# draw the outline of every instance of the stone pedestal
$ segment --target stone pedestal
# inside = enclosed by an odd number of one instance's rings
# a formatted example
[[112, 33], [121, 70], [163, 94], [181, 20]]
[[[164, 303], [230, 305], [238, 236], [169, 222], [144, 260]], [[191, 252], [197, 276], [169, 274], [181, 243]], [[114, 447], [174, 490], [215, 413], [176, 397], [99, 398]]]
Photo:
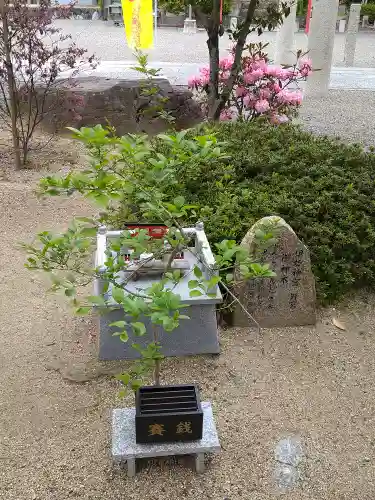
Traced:
[[308, 77], [306, 87], [306, 95], [321, 96], [327, 95], [329, 86], [336, 25], [339, 0], [315, 0], [313, 9], [308, 42], [308, 54], [312, 61], [313, 73]]
[[346, 25], [346, 21], [345, 19], [341, 19], [340, 21], [339, 19], [339, 33], [344, 33], [345, 31]]
[[282, 24], [277, 34], [276, 39], [276, 44], [275, 63], [285, 65], [291, 65], [295, 64], [296, 60], [295, 38], [296, 20], [296, 16], [297, 2], [290, 2], [290, 14], [284, 19]]
[[135, 408], [123, 408], [113, 410], [112, 419], [112, 458], [114, 463], [119, 464], [127, 462], [127, 473], [130, 478], [136, 475], [136, 458], [146, 458], [161, 457], [179, 455], [194, 455], [196, 472], [200, 473], [204, 472], [205, 467], [204, 460], [204, 453], [218, 453], [221, 448], [213, 416], [211, 402], [202, 402], [203, 416], [203, 432], [202, 439], [198, 441], [152, 444], [140, 444], [136, 443], [135, 429]]
[[[215, 304], [193, 304], [180, 312], [189, 316], [191, 320], [181, 320], [178, 328], [171, 333], [158, 328], [158, 337], [162, 347], [161, 350], [162, 354], [168, 357], [173, 356], [182, 356], [206, 354], [220, 354], [220, 348]], [[121, 342], [117, 336], [112, 336], [117, 328], [109, 326], [112, 322], [121, 321], [126, 318], [122, 309], [116, 309], [99, 317], [99, 359], [104, 361], [124, 359], [128, 360], [140, 358], [139, 352], [132, 347], [132, 343], [138, 343], [144, 350], [153, 339], [152, 334], [153, 326], [149, 318], [141, 317], [137, 320], [142, 322], [146, 325], [147, 333], [141, 337], [137, 337], [129, 331], [129, 341], [125, 343]]]
[[[210, 279], [214, 273], [215, 260], [205, 234], [202, 223], [197, 223], [195, 228], [183, 228], [186, 235], [190, 235], [194, 242], [195, 246], [184, 250], [184, 261], [187, 265], [185, 272], [178, 283], [167, 282], [165, 286], [173, 290], [175, 294], [179, 295], [184, 306], [180, 313], [187, 315], [190, 319], [180, 321], [179, 326], [172, 332], [165, 332], [161, 326], [154, 326], [149, 317], [140, 317], [137, 321], [143, 322], [146, 328], [146, 333], [142, 336], [136, 336], [132, 330], [128, 330], [129, 340], [125, 343], [120, 341], [119, 337], [112, 335], [119, 329], [110, 325], [115, 322], [129, 320], [123, 309], [112, 297], [112, 284], [110, 283], [104, 294], [104, 280], [99, 278], [94, 282], [94, 295], [104, 295], [108, 309], [99, 316], [99, 360], [136, 359], [140, 357], [139, 352], [131, 346], [136, 342], [141, 348], [145, 348], [153, 339], [155, 328], [161, 347], [161, 353], [166, 356], [178, 356], [204, 354], [216, 354], [220, 352], [216, 312], [216, 304], [222, 303], [222, 295], [217, 284], [210, 291], [199, 296], [190, 296], [189, 282], [192, 278], [192, 272], [195, 266], [199, 267], [205, 279]], [[126, 293], [135, 294], [141, 294], [161, 278], [161, 274], [145, 274], [129, 281], [126, 266], [118, 272], [116, 278], [119, 286], [126, 280]], [[110, 239], [121, 237], [122, 231], [107, 231], [105, 226], [101, 226], [98, 231], [96, 256], [95, 260], [96, 268], [105, 270], [107, 252], [110, 248]], [[113, 258], [117, 260], [117, 253], [111, 250]]]
[[197, 33], [197, 27], [196, 20], [194, 19], [185, 19], [184, 24], [183, 33], [186, 34], [193, 34]]
[[344, 57], [344, 61], [346, 66], [353, 66], [355, 57], [356, 42], [358, 31], [360, 19], [361, 4], [353, 3], [350, 7], [350, 12], [349, 16], [347, 32], [345, 42]]

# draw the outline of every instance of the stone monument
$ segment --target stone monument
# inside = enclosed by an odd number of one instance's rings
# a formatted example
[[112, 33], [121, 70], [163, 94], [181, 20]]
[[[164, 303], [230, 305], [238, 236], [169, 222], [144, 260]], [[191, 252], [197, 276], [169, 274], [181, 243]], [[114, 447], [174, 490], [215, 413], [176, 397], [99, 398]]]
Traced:
[[306, 95], [321, 96], [327, 95], [329, 86], [333, 51], [339, 0], [315, 0], [314, 2], [308, 42], [308, 53], [312, 61], [313, 73], [308, 77], [306, 87]]
[[[273, 216], [263, 218], [253, 225], [242, 241], [241, 245], [247, 248], [256, 261], [269, 264], [272, 270], [276, 273], [276, 277], [251, 279], [241, 282], [239, 273], [237, 273], [238, 283], [236, 287], [236, 294], [243, 305], [252, 315], [261, 327], [275, 327], [307, 325], [316, 323], [315, 302], [315, 283], [311, 268], [309, 250], [299, 239], [291, 227], [280, 217]], [[238, 326], [250, 326], [250, 320], [238, 305], [233, 316], [233, 325]], [[257, 236], [259, 230], [266, 231], [274, 234], [271, 244], [262, 243]]]
[[284, 65], [293, 66], [296, 62], [295, 34], [296, 26], [296, 20], [297, 2], [291, 1], [293, 2], [289, 2], [290, 10], [289, 16], [283, 18], [283, 22], [277, 34], [276, 41], [275, 63]]
[[189, 17], [184, 20], [184, 24], [183, 33], [186, 34], [193, 34], [197, 33], [197, 24], [195, 19], [193, 19], [192, 14], [192, 7], [193, 6], [189, 5]]
[[353, 66], [355, 57], [356, 42], [358, 31], [360, 19], [361, 3], [353, 3], [350, 7], [350, 11], [348, 23], [347, 32], [345, 40], [344, 57], [344, 61], [346, 66]]

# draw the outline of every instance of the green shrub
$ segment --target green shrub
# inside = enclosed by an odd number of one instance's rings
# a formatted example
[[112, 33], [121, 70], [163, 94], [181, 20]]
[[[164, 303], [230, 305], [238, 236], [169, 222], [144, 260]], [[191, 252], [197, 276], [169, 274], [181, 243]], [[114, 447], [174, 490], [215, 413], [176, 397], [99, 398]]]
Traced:
[[[348, 146], [332, 139], [317, 137], [292, 126], [273, 128], [259, 122], [255, 124], [236, 124], [220, 125], [217, 130], [219, 140], [227, 140], [233, 173], [231, 179], [215, 180], [216, 188], [208, 191], [198, 190], [195, 194], [198, 200], [209, 205], [212, 211], [206, 229], [217, 239], [221, 231], [229, 233], [239, 241], [254, 221], [269, 214], [278, 214], [287, 221], [310, 250], [320, 301], [336, 299], [352, 287], [375, 284], [375, 203], [374, 199], [375, 157], [372, 153], [365, 153], [359, 145]], [[200, 179], [203, 188], [203, 178], [200, 174]]]
[[364, 16], [364, 15], [369, 16], [369, 21], [372, 22], [375, 20], [375, 4], [373, 3], [366, 3], [368, 4], [363, 4], [361, 7], [361, 15]]
[[[281, 215], [293, 228], [299, 237], [310, 249], [313, 268], [317, 283], [318, 296], [321, 303], [336, 300], [353, 288], [375, 284], [375, 202], [374, 198], [375, 174], [375, 154], [364, 152], [360, 145], [346, 145], [332, 139], [315, 136], [291, 125], [272, 127], [260, 120], [249, 123], [222, 123], [213, 128], [204, 127], [203, 133], [216, 133], [219, 142], [226, 142], [228, 146], [220, 148], [226, 152], [228, 159], [188, 163], [186, 167], [179, 169], [179, 182], [167, 196], [183, 195], [191, 204], [198, 204], [201, 208], [200, 213], [194, 214], [184, 222], [193, 225], [198, 217], [204, 219], [206, 231], [212, 243], [220, 241], [224, 238], [232, 238], [239, 242], [256, 220], [268, 215]], [[119, 227], [126, 221], [132, 218], [132, 214], [119, 212], [111, 220], [113, 226]], [[168, 155], [165, 144], [160, 144], [160, 151]], [[198, 130], [193, 130], [190, 135], [196, 135]]]
[[181, 172], [181, 181], [177, 191], [193, 203], [200, 203], [205, 218], [206, 230], [213, 241], [217, 241], [225, 237], [232, 237], [240, 241], [251, 225], [259, 218], [272, 214], [280, 214], [293, 228], [299, 237], [310, 249], [313, 267], [317, 282], [318, 295], [321, 302], [333, 301], [354, 287], [375, 284], [375, 202], [374, 198], [375, 158], [372, 153], [365, 153], [359, 145], [349, 146], [328, 138], [314, 136], [292, 125], [273, 128], [259, 121], [254, 123], [221, 124], [215, 129], [219, 140], [228, 142], [227, 151], [230, 160], [208, 167], [197, 164], [194, 171]]

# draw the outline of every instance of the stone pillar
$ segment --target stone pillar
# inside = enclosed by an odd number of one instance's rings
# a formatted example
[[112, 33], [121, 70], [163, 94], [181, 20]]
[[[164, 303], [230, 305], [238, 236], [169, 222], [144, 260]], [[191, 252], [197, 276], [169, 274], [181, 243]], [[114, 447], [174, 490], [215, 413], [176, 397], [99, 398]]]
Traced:
[[295, 37], [297, 1], [289, 2], [290, 8], [290, 14], [284, 20], [278, 31], [276, 38], [275, 62], [276, 64], [291, 65], [295, 64], [296, 60]]
[[347, 32], [345, 41], [344, 58], [345, 66], [353, 66], [355, 57], [356, 42], [359, 24], [360, 20], [361, 3], [353, 3], [350, 7], [350, 11], [349, 16]]
[[312, 60], [313, 73], [307, 78], [306, 91], [306, 95], [325, 96], [328, 92], [332, 62], [333, 51], [338, 10], [339, 0], [314, 0], [313, 5], [313, 10], [308, 41], [308, 55]]
[[196, 20], [192, 18], [192, 7], [193, 6], [189, 5], [189, 16], [186, 20], [185, 18], [184, 24], [183, 33], [188, 34], [194, 34], [198, 31], [197, 30]]

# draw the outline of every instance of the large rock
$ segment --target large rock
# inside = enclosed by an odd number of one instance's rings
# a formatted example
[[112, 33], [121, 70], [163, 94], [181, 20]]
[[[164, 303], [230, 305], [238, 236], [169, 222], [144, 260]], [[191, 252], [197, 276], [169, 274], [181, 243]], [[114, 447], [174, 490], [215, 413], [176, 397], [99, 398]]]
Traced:
[[[155, 108], [156, 104], [160, 103], [160, 99], [166, 98], [164, 106], [166, 111], [170, 111], [175, 120], [175, 125], [177, 129], [189, 128], [203, 120], [200, 107], [192, 98], [191, 92], [181, 87], [172, 87], [167, 79], [154, 79], [151, 86], [158, 89], [157, 95], [147, 97], [141, 93], [146, 84], [140, 79], [112, 79], [101, 77], [85, 77], [76, 79], [76, 84], [73, 88], [61, 86], [52, 94], [47, 97], [46, 107], [49, 111], [43, 119], [42, 126], [50, 132], [60, 132], [67, 126], [72, 126], [78, 128], [82, 126], [93, 126], [99, 124], [106, 126], [108, 123], [116, 128], [118, 134], [141, 132], [152, 134], [158, 133], [167, 128], [167, 122], [159, 117]], [[38, 88], [39, 97], [43, 95], [43, 88]]]
[[[259, 278], [242, 281], [238, 280], [236, 287], [236, 292], [240, 301], [262, 327], [275, 327], [307, 325], [316, 323], [315, 304], [315, 281], [311, 270], [310, 257], [307, 247], [300, 241], [291, 227], [280, 217], [271, 216], [259, 220], [248, 232], [241, 243], [259, 263], [269, 263], [272, 270], [276, 273], [276, 277], [268, 278]], [[248, 326], [252, 323], [239, 306], [233, 314], [233, 323], [237, 326]], [[274, 236], [272, 244], [268, 246], [264, 246], [259, 238], [259, 231], [267, 233], [272, 232]], [[238, 271], [237, 278], [241, 278]]]

